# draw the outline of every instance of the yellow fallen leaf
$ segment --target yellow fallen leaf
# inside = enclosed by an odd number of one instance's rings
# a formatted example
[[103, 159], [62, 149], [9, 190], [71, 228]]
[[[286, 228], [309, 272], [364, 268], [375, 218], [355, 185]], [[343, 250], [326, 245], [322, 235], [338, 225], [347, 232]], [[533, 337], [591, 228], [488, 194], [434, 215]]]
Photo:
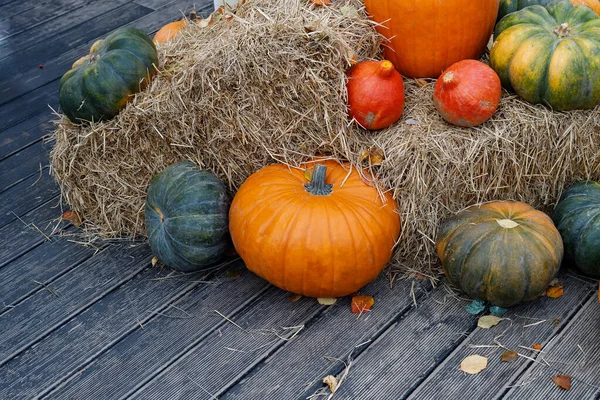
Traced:
[[360, 295], [352, 297], [351, 310], [354, 313], [361, 314], [370, 310], [374, 303], [374, 300], [372, 296]]
[[312, 179], [312, 169], [306, 169], [304, 172], [304, 177], [310, 182]]
[[467, 373], [472, 374], [477, 374], [486, 368], [488, 363], [488, 358], [480, 355], [471, 355], [462, 360], [460, 366], [460, 370]]
[[484, 329], [488, 329], [498, 324], [502, 319], [496, 316], [492, 315], [486, 315], [479, 318], [477, 326]]
[[563, 294], [564, 291], [563, 286], [552, 286], [548, 288], [546, 292], [546, 296], [552, 298], [560, 298]]
[[303, 297], [302, 295], [298, 294], [291, 293], [288, 298], [291, 302], [295, 302], [299, 300]]
[[151, 264], [153, 268], [159, 261], [158, 257], [154, 256], [151, 261]]
[[335, 391], [337, 388], [338, 382], [335, 376], [331, 375], [329, 375], [324, 378], [323, 379], [323, 383], [327, 384], [328, 385], [331, 392], [331, 393], [335, 393]]
[[552, 379], [555, 384], [559, 387], [566, 390], [570, 390], [571, 386], [571, 377], [567, 375], [559, 375], [561, 374], [554, 376], [553, 375]]
[[322, 305], [332, 305], [336, 303], [337, 302], [337, 298], [317, 298], [317, 301]]
[[501, 361], [504, 362], [513, 362], [517, 360], [518, 358], [518, 353], [512, 350], [508, 350], [501, 354]]

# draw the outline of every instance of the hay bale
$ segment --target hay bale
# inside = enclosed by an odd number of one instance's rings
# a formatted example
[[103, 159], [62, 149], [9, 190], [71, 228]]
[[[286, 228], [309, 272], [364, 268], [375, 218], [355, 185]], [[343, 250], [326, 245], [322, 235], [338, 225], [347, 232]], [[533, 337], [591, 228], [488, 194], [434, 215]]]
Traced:
[[505, 92], [498, 111], [492, 119], [477, 128], [453, 127], [440, 118], [432, 103], [433, 81], [405, 80], [406, 106], [402, 120], [383, 131], [367, 132], [348, 124], [346, 110], [345, 71], [353, 54], [360, 60], [378, 57], [379, 39], [366, 16], [360, 0], [348, 0], [339, 5], [359, 9], [358, 17], [334, 7], [313, 7], [306, 0], [246, 1], [229, 23], [221, 22], [207, 28], [190, 25], [172, 42], [158, 49], [162, 64], [158, 76], [147, 90], [137, 95], [113, 121], [78, 127], [61, 117], [53, 136], [56, 141], [51, 157], [52, 171], [69, 205], [95, 224], [101, 236], [144, 235], [143, 208], [146, 188], [152, 176], [174, 161], [191, 160], [219, 175], [234, 192], [250, 173], [274, 161], [296, 165], [321, 152], [364, 166], [364, 150], [380, 147], [386, 155], [381, 165], [369, 166], [383, 191], [390, 187], [398, 201], [403, 227], [393, 264], [406, 273], [436, 274], [438, 265], [433, 243], [440, 220], [472, 204], [497, 199], [517, 199], [548, 211], [566, 185], [580, 179], [600, 179], [600, 109], [560, 113], [527, 103]]

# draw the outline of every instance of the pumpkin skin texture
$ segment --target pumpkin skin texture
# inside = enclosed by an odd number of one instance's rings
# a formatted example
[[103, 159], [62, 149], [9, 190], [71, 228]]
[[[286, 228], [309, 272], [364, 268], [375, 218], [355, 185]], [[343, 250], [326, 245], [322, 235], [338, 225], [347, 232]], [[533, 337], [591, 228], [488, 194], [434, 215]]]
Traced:
[[403, 112], [405, 98], [403, 80], [390, 61], [384, 60], [382, 61], [363, 61], [350, 68], [346, 74], [348, 78], [347, 84], [349, 115], [353, 118], [363, 127], [370, 130], [378, 130], [389, 126], [399, 120]]
[[155, 67], [158, 63], [158, 57], [156, 49], [149, 37], [143, 32], [135, 28], [120, 28], [101, 41], [97, 41], [90, 49], [90, 54], [76, 61], [73, 65], [72, 69], [65, 73], [61, 79], [59, 87], [59, 99], [61, 107], [66, 116], [74, 123], [80, 123], [84, 121], [93, 121], [108, 120], [117, 115], [134, 94], [142, 90], [157, 72]]
[[557, 110], [590, 109], [600, 103], [600, 19], [589, 7], [581, 6], [574, 7], [568, 0], [550, 3], [547, 7], [531, 6], [505, 16], [497, 24], [495, 34], [496, 39], [490, 53], [490, 65], [498, 74], [504, 87], [515, 92], [522, 98], [532, 103], [543, 103]]
[[486, 301], [500, 307], [509, 307], [534, 298], [544, 293], [547, 287], [558, 271], [563, 255], [563, 243], [560, 235], [549, 216], [521, 202], [507, 201], [496, 201], [477, 206], [471, 206], [443, 222], [436, 239], [436, 249], [447, 278], [450, 282], [475, 300]]
[[477, 59], [485, 50], [494, 28], [500, 0], [364, 0], [366, 11], [377, 24], [376, 28], [379, 33], [389, 39], [383, 47], [385, 58], [392, 61], [398, 71], [406, 77], [436, 78], [449, 66], [463, 59]]
[[198, 23], [202, 21], [202, 20], [196, 18], [196, 12], [190, 12], [189, 19], [184, 19], [172, 22], [165, 25], [159, 29], [156, 33], [153, 38], [153, 42], [156, 44], [163, 44], [173, 39], [177, 35], [179, 31], [183, 28], [191, 21]]
[[496, 112], [501, 96], [502, 90], [500, 80], [496, 73], [487, 65], [477, 60], [463, 60], [450, 66], [438, 79], [434, 88], [434, 105], [442, 117], [451, 124], [466, 127], [472, 127], [481, 124], [489, 119]]
[[[538, 5], [545, 6], [555, 0], [500, 0], [499, 10], [497, 19], [498, 21], [503, 17], [511, 12], [515, 12], [529, 6], [534, 5]], [[569, 0], [574, 6], [581, 5], [585, 5], [589, 7], [593, 10], [598, 14], [600, 14], [600, 0]]]
[[228, 224], [229, 199], [224, 184], [212, 173], [202, 170], [192, 162], [180, 162], [171, 165], [155, 176], [148, 188], [145, 209], [146, 228], [151, 249], [160, 261], [171, 268], [182, 271], [192, 271], [206, 269], [220, 260], [224, 255], [229, 245]]
[[311, 297], [341, 297], [355, 292], [377, 277], [391, 257], [393, 248], [400, 231], [400, 218], [395, 209], [396, 202], [386, 193], [384, 204], [376, 189], [364, 183], [355, 168], [350, 173], [348, 164], [341, 165], [329, 159], [305, 164], [305, 168], [314, 170], [310, 184], [303, 169], [293, 169], [285, 165], [276, 164], [265, 167], [250, 176], [242, 185], [234, 197], [230, 210], [230, 233], [236, 250], [251, 271], [283, 290]]
[[571, 186], [564, 191], [556, 206], [552, 217], [563, 239], [565, 248], [565, 260], [569, 262], [583, 273], [595, 278], [600, 278], [600, 183], [592, 181], [580, 181]]

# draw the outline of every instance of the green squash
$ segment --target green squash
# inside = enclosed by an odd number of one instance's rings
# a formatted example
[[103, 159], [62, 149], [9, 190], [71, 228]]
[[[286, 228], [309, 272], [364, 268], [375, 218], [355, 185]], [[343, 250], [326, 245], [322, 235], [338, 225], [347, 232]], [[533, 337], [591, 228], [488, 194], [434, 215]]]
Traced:
[[531, 300], [543, 294], [547, 287], [558, 271], [563, 257], [563, 245], [561, 237], [550, 217], [522, 202], [506, 201], [497, 201], [470, 207], [443, 221], [436, 239], [436, 249], [448, 281], [475, 300], [486, 301], [500, 307], [509, 307], [522, 302]]
[[228, 215], [230, 200], [224, 185], [213, 173], [202, 170], [192, 162], [180, 162], [171, 165], [155, 176], [148, 188], [145, 206], [145, 221], [150, 247], [159, 260], [166, 265], [181, 271], [192, 271], [206, 269], [220, 260], [230, 244], [228, 225]]
[[61, 79], [59, 87], [59, 100], [62, 111], [74, 123], [80, 123], [84, 121], [93, 121], [108, 120], [116, 116], [125, 105], [132, 95], [142, 90], [157, 72], [158, 58], [156, 47], [150, 38], [139, 29], [128, 27], [118, 29], [104, 39], [93, 44], [90, 50], [90, 54], [78, 60], [73, 64], [72, 69], [65, 73]]
[[587, 6], [574, 6], [567, 0], [561, 0], [549, 4], [545, 7], [534, 5], [507, 15], [498, 22], [495, 29], [495, 39], [490, 54], [490, 65], [498, 74], [504, 87], [515, 92], [522, 98], [532, 103], [543, 103], [557, 110], [588, 109], [600, 104], [600, 18]]
[[552, 217], [563, 239], [565, 248], [565, 259], [585, 274], [595, 278], [600, 278], [600, 183], [592, 181], [580, 181], [571, 186], [564, 191], [556, 206]]
[[510, 13], [515, 12], [529, 6], [534, 5], [538, 5], [545, 6], [553, 0], [500, 0], [499, 10], [497, 20], [499, 21], [501, 18]]

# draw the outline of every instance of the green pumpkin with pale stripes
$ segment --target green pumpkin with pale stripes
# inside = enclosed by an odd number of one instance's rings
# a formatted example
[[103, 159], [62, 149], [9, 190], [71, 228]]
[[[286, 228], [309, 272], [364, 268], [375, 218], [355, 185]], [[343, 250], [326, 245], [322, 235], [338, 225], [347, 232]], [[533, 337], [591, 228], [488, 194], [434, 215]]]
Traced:
[[150, 81], [157, 71], [158, 61], [157, 51], [151, 39], [139, 29], [129, 27], [118, 29], [103, 40], [98, 41], [92, 45], [89, 55], [81, 58], [74, 63], [71, 70], [65, 73], [61, 79], [59, 89], [59, 100], [62, 111], [73, 123], [80, 123], [84, 121], [91, 121], [96, 122], [110, 119], [117, 115], [134, 94], [142, 90]]

